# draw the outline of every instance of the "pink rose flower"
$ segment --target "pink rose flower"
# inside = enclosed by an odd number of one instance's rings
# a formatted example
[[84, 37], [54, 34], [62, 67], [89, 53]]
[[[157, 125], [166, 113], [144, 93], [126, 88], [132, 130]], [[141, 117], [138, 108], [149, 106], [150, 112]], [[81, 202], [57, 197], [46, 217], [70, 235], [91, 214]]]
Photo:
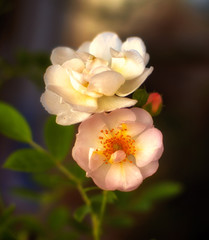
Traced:
[[99, 113], [91, 116], [91, 117], [80, 124], [76, 137], [76, 141], [72, 151], [73, 157], [80, 167], [86, 171], [88, 177], [91, 177], [97, 186], [105, 190], [110, 190], [131, 191], [137, 188], [145, 178], [155, 173], [158, 168], [158, 161], [162, 154], [163, 150], [162, 133], [153, 126], [153, 121], [151, 115], [145, 110], [138, 108], [133, 108], [129, 109], [118, 109], [110, 113]]

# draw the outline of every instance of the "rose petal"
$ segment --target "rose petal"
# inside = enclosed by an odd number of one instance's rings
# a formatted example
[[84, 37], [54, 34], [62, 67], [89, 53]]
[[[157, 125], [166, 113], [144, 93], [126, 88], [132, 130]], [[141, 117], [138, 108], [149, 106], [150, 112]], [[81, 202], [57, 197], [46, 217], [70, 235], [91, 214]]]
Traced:
[[144, 125], [148, 128], [148, 127], [152, 127], [153, 125], [153, 120], [151, 115], [145, 110], [141, 108], [137, 108], [135, 107], [130, 109], [133, 113], [134, 111], [134, 113], [136, 117], [136, 122], [140, 123]]
[[105, 122], [109, 129], [110, 131], [112, 128], [116, 128], [120, 126], [120, 124], [126, 121], [134, 121], [136, 120], [136, 116], [135, 115], [131, 110], [127, 109], [118, 109], [108, 114], [102, 115], [101, 116], [103, 117], [103, 121]]
[[141, 75], [145, 68], [144, 60], [138, 52], [134, 50], [129, 50], [131, 51], [127, 51], [124, 53], [124, 57], [116, 57], [118, 58], [113, 57], [112, 60], [111, 68], [116, 71], [122, 74], [126, 80], [134, 79], [135, 78], [140, 75]]
[[127, 121], [125, 122], [127, 130], [126, 132], [128, 136], [129, 135], [133, 138], [134, 138], [144, 131], [145, 130], [147, 126], [143, 124], [135, 122], [131, 122]]
[[148, 68], [145, 68], [144, 72], [140, 76], [135, 79], [127, 81], [122, 85], [116, 93], [117, 95], [122, 97], [125, 96], [129, 95], [130, 94], [134, 91], [139, 87], [141, 86], [141, 85], [152, 72], [154, 68], [152, 67]]
[[73, 111], [71, 106], [63, 101], [61, 97], [52, 92], [48, 90], [47, 90], [42, 94], [41, 98], [41, 102], [46, 110], [51, 114], [57, 115], [56, 122], [61, 125], [69, 125], [77, 123], [82, 121], [88, 118], [90, 115], [89, 113]]
[[108, 96], [104, 96], [100, 98], [98, 98], [98, 108], [96, 112], [112, 111], [119, 108], [129, 107], [134, 105], [138, 102], [136, 100], [128, 98], [123, 98], [115, 96], [106, 97]]
[[126, 191], [130, 191], [135, 189], [142, 183], [143, 179], [139, 169], [135, 166], [135, 164], [127, 162], [122, 162], [124, 163], [118, 163], [112, 164], [106, 175], [105, 179], [106, 185], [106, 190], [110, 190], [114, 191], [115, 190]]
[[54, 85], [49, 85], [48, 84], [47, 89], [50, 90], [58, 95], [62, 96], [65, 102], [70, 104], [73, 108], [75, 111], [86, 112], [90, 112], [88, 113], [95, 112], [97, 108], [97, 102], [96, 98], [91, 97], [80, 93], [73, 88], [71, 84], [70, 84], [68, 88], [65, 88]]
[[68, 75], [65, 69], [59, 65], [52, 65], [48, 67], [44, 75], [44, 79], [46, 86], [49, 85], [55, 85], [67, 88], [70, 86], [70, 80]]
[[91, 148], [90, 147], [89, 156], [89, 169], [92, 171], [94, 171], [103, 164], [104, 164], [105, 156], [102, 154], [96, 151], [95, 149]]
[[157, 170], [159, 166], [159, 162], [157, 161], [153, 161], [151, 162], [147, 165], [141, 168], [140, 169], [142, 175], [144, 179], [154, 174]]
[[91, 43], [89, 49], [89, 53], [93, 54], [96, 57], [104, 59], [108, 61], [110, 61], [111, 57], [110, 52], [110, 48], [112, 48], [116, 50], [120, 50], [122, 43], [117, 34], [110, 32], [105, 32], [96, 36]]
[[146, 49], [145, 45], [142, 39], [138, 37], [129, 37], [131, 38], [127, 38], [127, 40], [123, 43], [121, 48], [123, 52], [124, 51], [133, 50], [139, 51], [138, 52], [143, 58], [145, 57]]
[[118, 89], [125, 81], [125, 80], [122, 75], [113, 71], [105, 71], [95, 75], [90, 79], [88, 89], [89, 91], [93, 91], [101, 93], [107, 96], [113, 96]]
[[58, 114], [56, 118], [56, 123], [62, 125], [67, 126], [65, 125], [70, 125], [75, 124], [81, 122], [85, 120], [91, 115], [90, 113], [74, 111], [73, 109], [68, 110], [70, 111], [63, 112]]
[[87, 42], [82, 43], [78, 49], [77, 48], [77, 52], [89, 52], [89, 47], [91, 42], [89, 41], [85, 41]]
[[80, 124], [78, 129], [78, 133], [76, 136], [76, 141], [72, 151], [72, 155], [74, 159], [78, 164], [78, 165], [86, 171], [90, 171], [89, 166], [89, 150], [90, 148], [97, 149], [99, 142], [99, 137], [101, 133], [100, 131], [105, 127], [105, 124], [102, 118], [101, 119], [101, 114], [96, 114], [90, 117], [85, 121]]
[[56, 47], [58, 48], [53, 49], [50, 59], [53, 65], [59, 64], [60, 65], [61, 65], [66, 61], [71, 59], [75, 57], [75, 51], [73, 49], [66, 47]]
[[71, 70], [75, 71], [79, 73], [83, 73], [81, 72], [83, 71], [85, 67], [84, 63], [81, 59], [77, 58], [74, 58], [70, 60], [65, 62], [62, 66], [62, 67], [67, 69], [71, 71]]
[[122, 150], [118, 150], [116, 151], [112, 154], [110, 159], [109, 162], [112, 163], [117, 163], [123, 161], [126, 157], [126, 153]]
[[135, 155], [137, 167], [143, 167], [150, 163], [152, 161], [158, 160], [161, 157], [163, 150], [162, 134], [158, 129], [154, 128], [151, 128], [146, 130], [141, 134], [139, 135], [135, 141], [136, 151]]
[[70, 105], [64, 102], [61, 97], [54, 93], [48, 90], [46, 90], [42, 95], [40, 100], [42, 104], [48, 113], [56, 115], [63, 112], [69, 111], [70, 107], [71, 109]]

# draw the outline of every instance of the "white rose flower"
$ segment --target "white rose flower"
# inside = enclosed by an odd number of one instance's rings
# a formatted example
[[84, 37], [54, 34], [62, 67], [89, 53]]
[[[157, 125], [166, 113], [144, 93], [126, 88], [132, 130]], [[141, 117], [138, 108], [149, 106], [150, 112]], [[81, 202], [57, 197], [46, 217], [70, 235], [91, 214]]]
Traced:
[[150, 56], [146, 52], [146, 48], [142, 40], [137, 37], [130, 37], [123, 44], [117, 34], [110, 32], [105, 32], [96, 36], [92, 42], [85, 42], [75, 52], [73, 49], [65, 47], [58, 47], [53, 50], [51, 57], [52, 65], [48, 67], [44, 76], [44, 80], [47, 88], [41, 97], [41, 101], [46, 110], [51, 114], [57, 115], [56, 122], [61, 125], [71, 125], [82, 121], [88, 118], [91, 114], [114, 110], [120, 108], [132, 106], [136, 104], [136, 100], [125, 98], [139, 87], [153, 71], [153, 67], [145, 68]]

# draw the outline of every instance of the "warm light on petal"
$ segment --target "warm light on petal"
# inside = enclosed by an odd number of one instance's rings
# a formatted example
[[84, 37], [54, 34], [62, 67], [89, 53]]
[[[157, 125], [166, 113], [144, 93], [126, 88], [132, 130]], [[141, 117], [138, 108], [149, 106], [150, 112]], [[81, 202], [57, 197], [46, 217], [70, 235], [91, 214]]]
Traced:
[[127, 38], [127, 39], [122, 45], [122, 51], [136, 50], [143, 58], [145, 57], [146, 49], [145, 45], [141, 38], [137, 37], [129, 37], [131, 38]]
[[162, 134], [158, 129], [154, 128], [150, 128], [139, 135], [135, 141], [136, 141], [136, 163], [138, 167], [143, 167], [150, 163], [152, 161], [154, 161], [160, 158], [162, 154], [163, 150], [162, 138]]
[[93, 76], [90, 80], [88, 88], [89, 91], [93, 91], [104, 94], [106, 96], [113, 96], [115, 93], [119, 88], [125, 81], [125, 80], [122, 75], [116, 72], [112, 71], [104, 71], [102, 72], [97, 74]]
[[53, 65], [57, 65], [55, 64], [61, 65], [66, 61], [67, 61], [75, 57], [75, 51], [73, 49], [66, 47], [59, 47], [55, 48], [52, 52], [50, 59]]
[[137, 102], [136, 100], [128, 98], [121, 98], [116, 96], [112, 96], [108, 97], [106, 96], [102, 96], [104, 97], [98, 98], [98, 107], [96, 111], [97, 112], [106, 112], [113, 111], [113, 110], [126, 107], [130, 107], [136, 104]]
[[144, 60], [138, 52], [134, 50], [129, 50], [131, 51], [127, 51], [124, 53], [124, 57], [116, 57], [118, 58], [113, 57], [112, 59], [112, 63], [111, 65], [112, 69], [122, 74], [126, 80], [134, 79], [135, 78], [142, 74], [145, 68]]
[[117, 95], [122, 97], [125, 96], [129, 95], [130, 94], [140, 87], [142, 84], [152, 72], [154, 68], [152, 67], [148, 68], [146, 68], [142, 75], [141, 75], [135, 79], [127, 81], [120, 87], [116, 93]]
[[95, 56], [95, 57], [104, 59], [108, 61], [110, 61], [111, 57], [110, 52], [110, 48], [112, 48], [116, 50], [120, 50], [122, 43], [117, 34], [110, 32], [105, 32], [96, 36], [91, 43], [89, 49], [89, 53], [90, 53]]

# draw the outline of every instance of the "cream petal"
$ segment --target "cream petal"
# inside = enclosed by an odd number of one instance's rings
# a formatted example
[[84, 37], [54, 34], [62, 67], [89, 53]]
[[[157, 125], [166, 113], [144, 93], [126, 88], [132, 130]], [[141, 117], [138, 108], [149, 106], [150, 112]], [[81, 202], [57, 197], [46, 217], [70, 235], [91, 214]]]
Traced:
[[47, 90], [42, 94], [41, 98], [41, 102], [45, 109], [51, 114], [57, 115], [56, 122], [61, 125], [71, 125], [82, 121], [88, 118], [90, 115], [89, 113], [73, 111], [72, 107], [68, 104], [64, 102], [62, 98], [56, 94], [48, 90]]
[[138, 52], [134, 50], [129, 50], [131, 51], [127, 51], [124, 53], [124, 57], [112, 58], [111, 68], [116, 71], [122, 74], [126, 80], [130, 80], [135, 78], [140, 75], [141, 75], [145, 68], [144, 60]]
[[105, 112], [112, 111], [116, 109], [128, 107], [130, 107], [136, 104], [137, 102], [136, 100], [128, 98], [123, 98], [115, 96], [107, 97], [108, 96], [104, 96], [100, 98], [98, 98], [98, 107], [96, 112]]
[[138, 37], [129, 37], [131, 38], [127, 38], [127, 40], [123, 43], [121, 48], [123, 52], [124, 51], [135, 50], [144, 58], [146, 53], [146, 48], [144, 43], [142, 39]]
[[101, 133], [101, 129], [104, 129], [105, 125], [105, 124], [102, 118], [101, 119], [101, 114], [95, 114], [84, 121], [80, 124], [78, 128], [78, 132], [76, 136], [76, 139], [75, 144], [72, 150], [72, 155], [74, 159], [78, 164], [81, 168], [83, 168], [86, 172], [90, 172], [89, 165], [89, 150], [90, 148], [97, 149], [99, 142], [100, 142], [99, 137]]
[[90, 148], [89, 155], [89, 167], [90, 171], [94, 171], [103, 164], [104, 164], [105, 156], [103, 154], [96, 152], [97, 151], [93, 148]]
[[105, 122], [109, 129], [110, 131], [113, 128], [119, 127], [121, 123], [128, 121], [135, 121], [136, 119], [136, 117], [134, 113], [129, 109], [123, 108], [125, 109], [118, 109], [107, 114], [103, 115], [102, 114], [104, 123]]
[[44, 79], [46, 86], [49, 85], [54, 85], [67, 88], [70, 86], [70, 80], [68, 75], [66, 69], [65, 69], [59, 65], [52, 65], [48, 67], [44, 75]]
[[66, 47], [58, 47], [54, 49], [53, 49], [50, 59], [53, 65], [57, 65], [55, 64], [61, 65], [66, 61], [71, 59], [75, 57], [75, 51], [73, 49]]
[[89, 47], [91, 42], [89, 41], [85, 41], [87, 42], [82, 43], [78, 49], [77, 48], [77, 52], [89, 52]]
[[61, 125], [65, 125], [63, 126], [75, 124], [81, 122], [85, 120], [91, 115], [90, 113], [74, 111], [72, 108], [69, 110], [58, 114], [56, 118], [56, 122]]
[[48, 90], [46, 90], [42, 95], [40, 100], [42, 104], [48, 113], [56, 115], [63, 112], [67, 112], [71, 109], [70, 105], [64, 102], [61, 97], [54, 93]]
[[145, 110], [141, 108], [137, 108], [135, 107], [130, 109], [133, 113], [134, 111], [134, 113], [136, 117], [136, 122], [140, 123], [141, 124], [146, 126], [146, 128], [149, 128], [153, 126], [153, 119], [151, 115]]
[[118, 89], [125, 81], [125, 80], [122, 75], [113, 71], [105, 71], [95, 75], [90, 79], [88, 89], [89, 91], [93, 91], [104, 94], [106, 96], [113, 96]]
[[89, 53], [93, 54], [96, 57], [104, 59], [108, 61], [109, 62], [111, 58], [110, 52], [110, 48], [112, 48], [116, 50], [120, 50], [122, 43], [118, 35], [112, 32], [103, 32], [105, 33], [98, 34], [93, 40], [90, 45], [89, 49]]
[[60, 96], [62, 96], [65, 102], [70, 104], [73, 108], [75, 111], [86, 112], [90, 112], [88, 113], [95, 112], [97, 108], [97, 99], [91, 97], [80, 93], [73, 88], [71, 84], [69, 84], [71, 85], [67, 88], [60, 87], [55, 85], [49, 85], [48, 84], [47, 89], [50, 90]]
[[146, 130], [141, 134], [139, 135], [135, 141], [136, 151], [135, 153], [136, 163], [138, 167], [143, 167], [150, 163], [150, 162], [158, 160], [161, 157], [163, 150], [162, 134], [158, 129], [154, 128], [151, 128]]
[[159, 166], [159, 162], [157, 161], [153, 161], [151, 162], [147, 165], [141, 168], [140, 169], [142, 175], [144, 179], [154, 174], [157, 170]]
[[72, 70], [78, 72], [78, 73], [82, 73], [82, 71], [83, 71], [85, 67], [84, 63], [81, 59], [77, 58], [74, 58], [70, 60], [65, 62], [62, 66], [64, 68], [68, 69], [70, 71]]
[[148, 68], [145, 68], [144, 72], [140, 76], [135, 79], [127, 81], [122, 85], [116, 93], [117, 95], [122, 97], [125, 96], [126, 96], [132, 93], [133, 92], [142, 85], [142, 84], [146, 79], [152, 72], [154, 68], [152, 67]]
[[139, 169], [135, 166], [135, 164], [127, 162], [122, 162], [124, 163], [119, 163], [111, 164], [111, 166], [107, 173], [105, 178], [106, 186], [107, 190], [115, 190], [126, 191], [131, 191], [135, 189], [142, 183], [143, 179]]

